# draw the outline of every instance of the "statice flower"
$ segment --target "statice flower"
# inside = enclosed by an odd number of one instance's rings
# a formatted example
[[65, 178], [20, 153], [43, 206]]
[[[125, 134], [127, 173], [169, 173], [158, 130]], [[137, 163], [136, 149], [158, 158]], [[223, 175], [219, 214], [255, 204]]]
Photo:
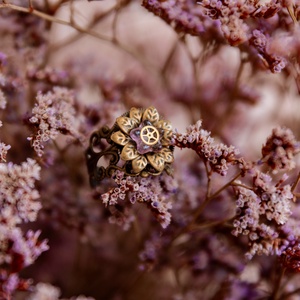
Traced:
[[245, 1], [240, 0], [236, 1], [201, 0], [196, 2], [190, 1], [172, 1], [144, 0], [143, 5], [149, 10], [163, 19], [177, 31], [199, 36], [204, 41], [208, 41], [213, 39], [218, 40], [220, 44], [226, 42], [233, 46], [238, 46], [243, 45], [243, 49], [247, 51], [251, 57], [254, 53], [254, 61], [260, 61], [274, 73], [278, 73], [285, 68], [290, 57], [286, 54], [282, 56], [268, 48], [271, 43], [273, 33], [276, 29], [272, 22], [268, 20], [275, 16], [284, 20], [283, 8], [287, 6], [292, 17], [296, 21], [297, 8], [292, 12], [292, 5], [287, 5], [274, 0], [263, 3], [257, 0]]
[[285, 250], [281, 258], [282, 264], [282, 265], [288, 269], [288, 271], [296, 272], [300, 272], [300, 246], [298, 242], [297, 244], [289, 247]]
[[41, 203], [39, 201], [39, 192], [34, 188], [35, 181], [40, 179], [40, 166], [32, 159], [28, 159], [19, 166], [10, 162], [8, 163], [0, 163], [0, 183], [1, 187], [0, 194], [0, 201], [1, 213], [0, 220], [13, 226], [22, 222], [35, 221], [37, 217], [37, 214], [41, 207]]
[[269, 37], [268, 37], [261, 31], [257, 29], [256, 29], [252, 31], [252, 36], [249, 40], [250, 45], [254, 46], [256, 49], [259, 55], [266, 67], [271, 69], [270, 70], [274, 73], [279, 73], [283, 69], [286, 67], [286, 62], [284, 58], [270, 51], [269, 50], [269, 45], [271, 41]]
[[1, 212], [0, 221], [0, 281], [2, 288], [0, 288], [0, 294], [3, 293], [3, 299], [8, 299], [17, 290], [27, 289], [30, 283], [20, 278], [18, 274], [22, 269], [30, 265], [45, 251], [49, 248], [46, 240], [39, 241], [40, 231], [28, 230], [24, 237], [22, 230], [17, 226], [23, 222], [34, 221], [37, 219], [37, 215], [42, 206], [39, 201], [39, 193], [35, 187], [35, 181], [40, 179], [40, 166], [32, 159], [28, 159], [19, 165], [11, 163], [0, 163], [0, 208]]
[[243, 43], [248, 40], [249, 32], [250, 28], [247, 24], [245, 20], [252, 18], [270, 18], [280, 10], [280, 5], [274, 1], [271, 1], [263, 5], [258, 2], [260, 1], [254, 0], [245, 2], [243, 1], [228, 1], [206, 0], [198, 1], [198, 3], [205, 8], [208, 16], [215, 19], [219, 19], [221, 23], [221, 27], [225, 37], [230, 44], [235, 46]]
[[214, 139], [210, 136], [210, 132], [207, 131], [201, 128], [202, 122], [198, 121], [195, 125], [192, 125], [188, 127], [185, 134], [183, 134], [176, 132], [174, 133], [173, 140], [174, 145], [180, 148], [190, 148], [194, 150], [200, 157], [202, 159], [207, 162], [213, 171], [223, 176], [227, 174], [230, 165], [235, 165], [238, 161], [237, 154], [238, 156], [239, 152], [234, 146], [227, 146], [221, 143], [215, 143]]
[[285, 225], [292, 213], [291, 208], [291, 203], [293, 196], [290, 185], [285, 185], [281, 187], [277, 185], [272, 185], [271, 181], [271, 177], [263, 173], [258, 172], [253, 178], [253, 187], [249, 189], [239, 186], [235, 187], [235, 191], [237, 196], [237, 215], [233, 223], [234, 229], [231, 233], [236, 236], [243, 235], [248, 236], [250, 249], [246, 254], [246, 258], [250, 259], [256, 254], [277, 255], [281, 255], [283, 251], [289, 243], [282, 234], [282, 225]]
[[252, 4], [244, 3], [241, 1], [218, 1], [214, 0], [210, 1], [208, 0], [204, 0], [197, 3], [204, 7], [207, 15], [214, 19], [219, 19], [221, 23], [221, 28], [225, 38], [228, 40], [231, 45], [237, 45], [242, 43], [247, 40], [247, 34], [249, 29], [247, 25], [243, 19], [245, 19], [245, 17], [249, 17], [249, 12]]
[[0, 227], [0, 297], [2, 293], [2, 299], [10, 299], [10, 296], [17, 290], [27, 290], [31, 284], [30, 281], [21, 279], [18, 274], [22, 269], [30, 265], [39, 257], [41, 253], [49, 249], [46, 240], [40, 241], [38, 239], [41, 232], [39, 231], [33, 232], [30, 229], [24, 237], [20, 227], [10, 227], [5, 224], [1, 224]]
[[24, 237], [20, 227], [10, 228], [5, 225], [0, 225], [1, 237], [1, 255], [0, 264], [10, 263], [12, 272], [17, 272], [21, 270], [25, 267], [31, 265], [37, 258], [43, 252], [49, 249], [46, 239], [41, 242], [38, 239], [41, 233], [41, 231], [34, 232], [31, 230], [28, 231]]
[[282, 127], [278, 127], [272, 130], [272, 135], [267, 138], [266, 144], [262, 148], [263, 161], [266, 161], [267, 165], [272, 169], [274, 174], [280, 170], [292, 170], [295, 166], [295, 162], [294, 158], [296, 154], [300, 152], [300, 142], [297, 141], [294, 135], [290, 129]]
[[53, 90], [45, 94], [39, 93], [36, 98], [37, 102], [32, 110], [32, 115], [29, 119], [29, 121], [33, 126], [34, 130], [34, 134], [28, 138], [32, 143], [32, 145], [38, 156], [42, 156], [44, 152], [44, 144], [50, 140], [55, 140], [59, 134], [63, 134], [71, 136], [74, 139], [81, 139], [82, 137], [79, 131], [79, 126], [78, 121], [76, 118], [74, 104], [75, 102], [73, 92], [65, 88], [54, 87]]
[[[153, 176], [146, 178], [126, 176], [124, 172], [116, 171], [113, 178], [118, 187], [112, 188], [107, 192], [101, 195], [102, 202], [106, 205], [120, 205], [125, 202], [133, 204], [138, 203], [146, 204], [163, 228], [165, 228], [171, 223], [171, 216], [170, 209], [172, 208], [172, 204], [169, 198], [176, 190], [176, 183], [174, 182], [170, 183], [168, 179], [167, 180], [168, 175], [163, 174], [157, 177]], [[131, 216], [131, 220], [133, 220]], [[126, 226], [127, 230], [128, 226]]]
[[200, 35], [205, 33], [205, 27], [212, 27], [211, 30], [218, 32], [218, 29], [215, 22], [209, 22], [210, 20], [205, 15], [202, 9], [195, 2], [190, 0], [186, 1], [178, 1], [170, 0], [172, 1], [147, 0], [143, 0], [143, 6], [166, 21], [168, 23], [173, 25], [176, 31], [181, 32], [186, 32], [193, 35]]

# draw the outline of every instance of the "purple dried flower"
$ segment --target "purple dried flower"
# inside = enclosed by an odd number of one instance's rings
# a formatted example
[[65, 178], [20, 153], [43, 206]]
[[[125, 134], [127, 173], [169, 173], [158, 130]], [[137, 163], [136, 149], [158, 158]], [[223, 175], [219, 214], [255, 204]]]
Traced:
[[40, 179], [40, 166], [32, 159], [28, 159], [20, 165], [18, 165], [11, 163], [0, 163], [0, 180], [1, 184], [0, 199], [1, 214], [0, 219], [1, 221], [14, 226], [22, 222], [35, 221], [37, 217], [37, 214], [41, 207], [41, 203], [38, 201], [39, 197], [39, 192], [34, 188], [35, 181]]
[[73, 138], [78, 140], [82, 139], [81, 133], [79, 131], [79, 125], [75, 115], [74, 102], [74, 97], [73, 92], [65, 88], [54, 87], [53, 92], [49, 92], [46, 94], [38, 93], [37, 98], [37, 102], [32, 110], [32, 115], [29, 120], [30, 123], [34, 125], [35, 132], [32, 136], [28, 138], [32, 143], [32, 145], [38, 156], [42, 156], [44, 152], [44, 143], [50, 140], [55, 140], [59, 134], [68, 134]]
[[204, 161], [208, 163], [213, 171], [223, 176], [226, 175], [230, 165], [238, 164], [237, 154], [238, 156], [239, 151], [232, 146], [227, 146], [221, 143], [220, 144], [216, 144], [211, 136], [209, 132], [201, 128], [201, 121], [199, 121], [194, 125], [188, 127], [185, 134], [175, 132], [173, 137], [173, 141], [174, 145], [180, 148], [190, 148], [194, 150]]
[[[176, 187], [167, 180], [168, 175], [163, 174], [157, 177], [151, 176], [147, 178], [126, 176], [123, 172], [117, 170], [113, 177], [117, 187], [111, 189], [107, 192], [101, 195], [102, 202], [106, 205], [114, 206], [118, 204], [120, 205], [124, 200], [128, 206], [128, 204], [142, 203], [146, 204], [163, 228], [165, 228], [171, 223], [171, 215], [169, 211], [172, 207], [169, 197], [173, 194], [176, 189]], [[133, 220], [131, 215], [131, 221]], [[110, 220], [116, 220], [114, 218]], [[126, 226], [127, 230], [128, 226]]]
[[292, 170], [295, 166], [294, 156], [300, 151], [300, 143], [296, 140], [294, 135], [291, 130], [283, 127], [278, 127], [272, 130], [272, 134], [267, 140], [265, 145], [262, 147], [262, 151], [263, 159], [267, 164], [273, 171], [275, 173], [282, 169], [288, 170]]
[[300, 272], [300, 246], [298, 242], [296, 245], [289, 247], [285, 250], [281, 257], [281, 260], [283, 267], [287, 268], [288, 271], [295, 272]]
[[282, 187], [271, 185], [271, 178], [265, 174], [258, 172], [253, 179], [253, 188], [249, 190], [245, 188], [237, 186], [235, 190], [237, 194], [237, 215], [233, 223], [234, 229], [232, 232], [233, 235], [237, 236], [242, 234], [248, 236], [250, 249], [246, 254], [247, 259], [251, 259], [255, 254], [280, 255], [289, 243], [286, 239], [287, 237], [283, 232], [282, 225], [286, 224], [292, 214], [291, 207], [293, 196], [290, 185], [285, 185]]

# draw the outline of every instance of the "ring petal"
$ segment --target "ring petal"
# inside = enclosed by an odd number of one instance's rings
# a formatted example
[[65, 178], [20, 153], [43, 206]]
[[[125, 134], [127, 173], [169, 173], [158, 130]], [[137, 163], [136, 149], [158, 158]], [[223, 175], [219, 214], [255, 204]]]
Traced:
[[132, 163], [133, 172], [135, 173], [139, 173], [146, 167], [148, 162], [146, 158], [143, 156], [139, 156], [133, 160]]
[[148, 120], [153, 124], [157, 122], [158, 122], [159, 118], [159, 116], [158, 112], [156, 108], [152, 106], [149, 107], [144, 111], [142, 119], [143, 121]]
[[120, 131], [116, 131], [118, 132], [114, 132], [111, 136], [111, 140], [118, 144], [123, 146], [127, 144], [129, 142], [129, 138], [123, 133]]
[[120, 128], [125, 134], [129, 134], [130, 131], [138, 125], [138, 121], [137, 120], [133, 118], [125, 117], [124, 116], [116, 119], [117, 124]]
[[126, 144], [122, 150], [121, 154], [120, 155], [121, 159], [125, 161], [129, 161], [134, 159], [139, 156], [139, 155], [136, 148], [135, 144], [134, 144], [131, 142], [130, 142]]
[[157, 128], [161, 128], [165, 130], [163, 131], [172, 131], [172, 126], [170, 122], [165, 120], [159, 120], [156, 125]]
[[172, 163], [174, 160], [173, 152], [168, 148], [163, 147], [160, 153], [162, 156], [163, 154], [164, 159], [166, 163]]
[[142, 118], [143, 113], [142, 110], [134, 107], [133, 106], [130, 110], [129, 115], [130, 118], [132, 118], [136, 119], [138, 123], [140, 123]]
[[164, 170], [165, 163], [164, 156], [159, 153], [151, 153], [153, 154], [148, 154], [146, 155], [149, 162], [152, 166], [154, 168], [158, 171], [160, 172]]

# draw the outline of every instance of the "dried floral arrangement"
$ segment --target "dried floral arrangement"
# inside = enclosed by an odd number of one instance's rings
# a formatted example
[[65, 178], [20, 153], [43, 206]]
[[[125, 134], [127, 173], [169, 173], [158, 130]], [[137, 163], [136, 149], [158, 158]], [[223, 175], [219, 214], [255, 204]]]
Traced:
[[113, 299], [235, 300], [244, 299], [300, 300], [300, 159], [300, 95], [300, 2], [296, 0], [101, 0], [1, 0], [0, 5], [0, 177], [0, 300]]

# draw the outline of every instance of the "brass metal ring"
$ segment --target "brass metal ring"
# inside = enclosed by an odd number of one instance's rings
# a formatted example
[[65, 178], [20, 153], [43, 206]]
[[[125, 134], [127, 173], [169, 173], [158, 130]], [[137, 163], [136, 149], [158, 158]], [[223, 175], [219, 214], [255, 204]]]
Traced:
[[[86, 160], [91, 186], [95, 187], [100, 184], [104, 178], [111, 177], [116, 170], [120, 170], [128, 176], [139, 176], [144, 177], [160, 175], [164, 170], [169, 174], [172, 174], [171, 164], [174, 160], [173, 153], [173, 147], [171, 143], [172, 131], [172, 125], [167, 121], [162, 119], [155, 107], [151, 106], [145, 109], [137, 108], [132, 108], [121, 116], [117, 118], [115, 124], [110, 128], [106, 125], [91, 135], [89, 146], [85, 153]], [[107, 167], [98, 165], [102, 157], [109, 158]]]

